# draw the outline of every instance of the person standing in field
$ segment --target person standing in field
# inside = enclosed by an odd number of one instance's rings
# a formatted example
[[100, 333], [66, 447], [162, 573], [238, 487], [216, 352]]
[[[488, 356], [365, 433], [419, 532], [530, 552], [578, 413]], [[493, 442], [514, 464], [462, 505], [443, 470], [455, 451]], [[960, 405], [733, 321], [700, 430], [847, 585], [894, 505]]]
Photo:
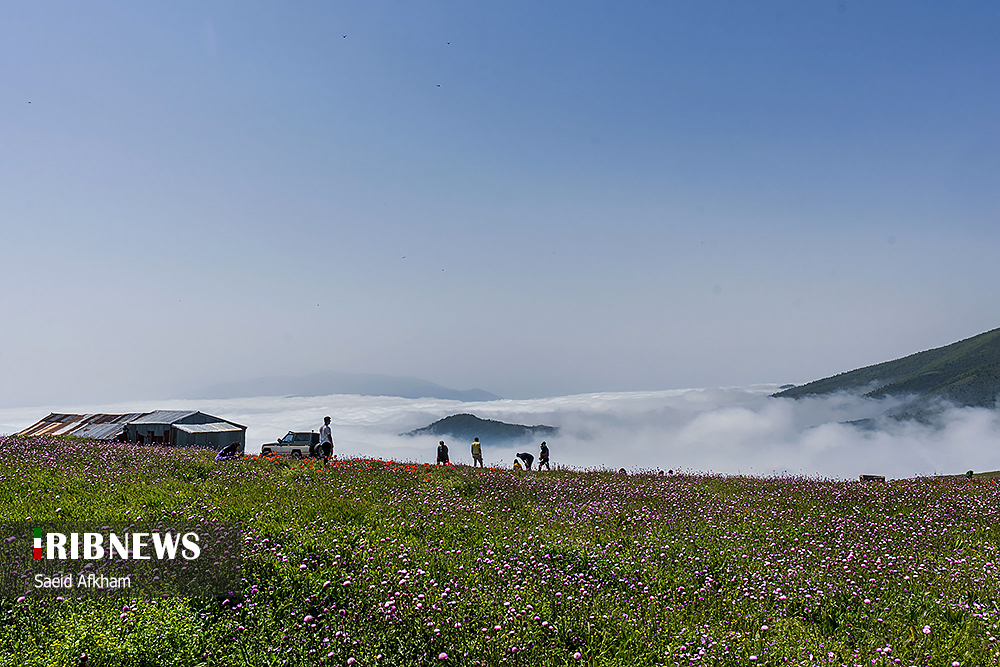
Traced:
[[330, 458], [336, 458], [334, 451], [334, 442], [332, 436], [332, 431], [330, 426], [331, 418], [329, 415], [324, 418], [324, 424], [320, 429], [320, 446], [324, 461], [324, 465], [328, 465]]
[[448, 447], [442, 439], [439, 443], [437, 451], [437, 464], [449, 464], [449, 460]]
[[549, 450], [545, 441], [542, 441], [540, 445], [540, 451], [538, 467], [539, 472], [544, 464], [546, 470], [550, 470], [549, 463]]
[[516, 454], [516, 457], [522, 460], [524, 463], [526, 470], [531, 470], [534, 458], [532, 454], [526, 452]]
[[478, 464], [479, 467], [484, 467], [482, 456], [482, 451], [481, 444], [477, 436], [473, 442], [471, 446], [471, 451], [473, 459], [473, 463], [474, 467]]

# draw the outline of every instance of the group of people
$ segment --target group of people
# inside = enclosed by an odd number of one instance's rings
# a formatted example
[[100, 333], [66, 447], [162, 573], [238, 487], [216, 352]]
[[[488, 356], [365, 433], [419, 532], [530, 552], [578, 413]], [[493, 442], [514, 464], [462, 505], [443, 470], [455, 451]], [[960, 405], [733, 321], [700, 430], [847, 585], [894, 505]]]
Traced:
[[[514, 466], [515, 469], [520, 469], [523, 462], [524, 469], [531, 470], [534, 461], [534, 457], [531, 453], [524, 452], [515, 455]], [[540, 471], [544, 465], [546, 470], [550, 470], [549, 463], [549, 450], [545, 440], [540, 443], [540, 451], [537, 469]]]
[[[326, 466], [331, 458], [336, 459], [331, 426], [331, 416], [326, 416], [319, 433], [319, 444], [314, 447], [310, 446], [310, 455], [321, 456]], [[518, 470], [524, 468], [531, 470], [535, 458], [531, 453], [523, 452], [515, 455], [513, 467]], [[474, 467], [484, 467], [481, 444], [477, 436], [471, 444], [471, 451]], [[541, 441], [537, 469], [541, 470], [544, 465], [546, 470], [550, 470], [549, 461], [549, 451], [546, 441]], [[437, 450], [437, 464], [450, 464], [448, 447], [442, 439]]]
[[[531, 453], [523, 452], [515, 455], [513, 467], [517, 470], [524, 468], [531, 470], [535, 458]], [[471, 452], [473, 459], [473, 467], [484, 467], [482, 455], [482, 446], [477, 436], [471, 444]], [[546, 470], [550, 470], [549, 461], [549, 451], [546, 441], [541, 441], [538, 465], [538, 471], [544, 466]], [[448, 447], [442, 439], [437, 448], [437, 464], [450, 464]]]

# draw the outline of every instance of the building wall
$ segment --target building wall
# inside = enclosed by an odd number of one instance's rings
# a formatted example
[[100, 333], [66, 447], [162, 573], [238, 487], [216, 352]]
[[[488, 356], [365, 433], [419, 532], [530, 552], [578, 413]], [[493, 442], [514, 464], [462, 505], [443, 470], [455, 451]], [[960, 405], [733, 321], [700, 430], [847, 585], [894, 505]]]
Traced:
[[[237, 431], [197, 433], [188, 433], [179, 430], [170, 424], [128, 424], [125, 429], [127, 441], [134, 443], [174, 446], [203, 447], [218, 449], [235, 442], [239, 444], [241, 451], [245, 448], [245, 428]], [[212, 418], [212, 422], [220, 420]], [[209, 423], [204, 421], [195, 423]]]
[[245, 448], [245, 431], [225, 432], [191, 433], [175, 430], [176, 446], [203, 447], [210, 448], [218, 450], [230, 444], [235, 443], [239, 444], [241, 450]]
[[128, 424], [126, 427], [126, 438], [128, 442], [136, 442], [144, 444], [159, 444], [166, 445], [175, 444], [174, 435], [176, 431], [170, 424], [152, 424], [145, 423], [141, 424]]

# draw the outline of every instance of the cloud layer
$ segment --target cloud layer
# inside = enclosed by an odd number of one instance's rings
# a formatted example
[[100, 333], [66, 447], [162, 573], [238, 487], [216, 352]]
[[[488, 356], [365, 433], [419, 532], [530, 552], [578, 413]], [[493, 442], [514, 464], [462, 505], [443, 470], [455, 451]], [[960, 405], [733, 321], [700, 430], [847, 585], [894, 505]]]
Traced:
[[[122, 412], [155, 409], [197, 409], [247, 425], [248, 452], [259, 451], [262, 443], [275, 440], [289, 430], [317, 430], [325, 414], [332, 417], [338, 455], [433, 462], [437, 437], [402, 438], [399, 434], [454, 413], [471, 412], [480, 417], [530, 425], [543, 424], [561, 427], [559, 436], [549, 439], [553, 463], [582, 467], [679, 470], [751, 475], [796, 474], [851, 478], [863, 473], [894, 477], [1000, 469], [1000, 412], [969, 408], [947, 408], [934, 426], [886, 419], [879, 416], [898, 404], [894, 399], [873, 400], [845, 394], [797, 400], [769, 398], [774, 386], [761, 387], [586, 394], [540, 399], [466, 403], [455, 401], [345, 395], [298, 398], [271, 397], [193, 401], [163, 401], [153, 405], [130, 403], [98, 406], [44, 407], [0, 410], [0, 432], [7, 433], [26, 427], [52, 410], [63, 412]], [[499, 447], [485, 441], [484, 456], [488, 464], [508, 465], [517, 451], [537, 451], [538, 443]], [[449, 442], [453, 463], [472, 463], [467, 443]], [[870, 418], [875, 428], [861, 428], [844, 422]]]

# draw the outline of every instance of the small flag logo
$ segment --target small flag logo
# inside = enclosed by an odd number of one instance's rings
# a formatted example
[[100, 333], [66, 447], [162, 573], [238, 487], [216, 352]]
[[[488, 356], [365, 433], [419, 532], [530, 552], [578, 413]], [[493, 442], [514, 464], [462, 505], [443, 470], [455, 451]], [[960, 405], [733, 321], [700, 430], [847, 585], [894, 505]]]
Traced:
[[42, 533], [41, 528], [35, 526], [34, 531], [34, 559], [42, 559]]

